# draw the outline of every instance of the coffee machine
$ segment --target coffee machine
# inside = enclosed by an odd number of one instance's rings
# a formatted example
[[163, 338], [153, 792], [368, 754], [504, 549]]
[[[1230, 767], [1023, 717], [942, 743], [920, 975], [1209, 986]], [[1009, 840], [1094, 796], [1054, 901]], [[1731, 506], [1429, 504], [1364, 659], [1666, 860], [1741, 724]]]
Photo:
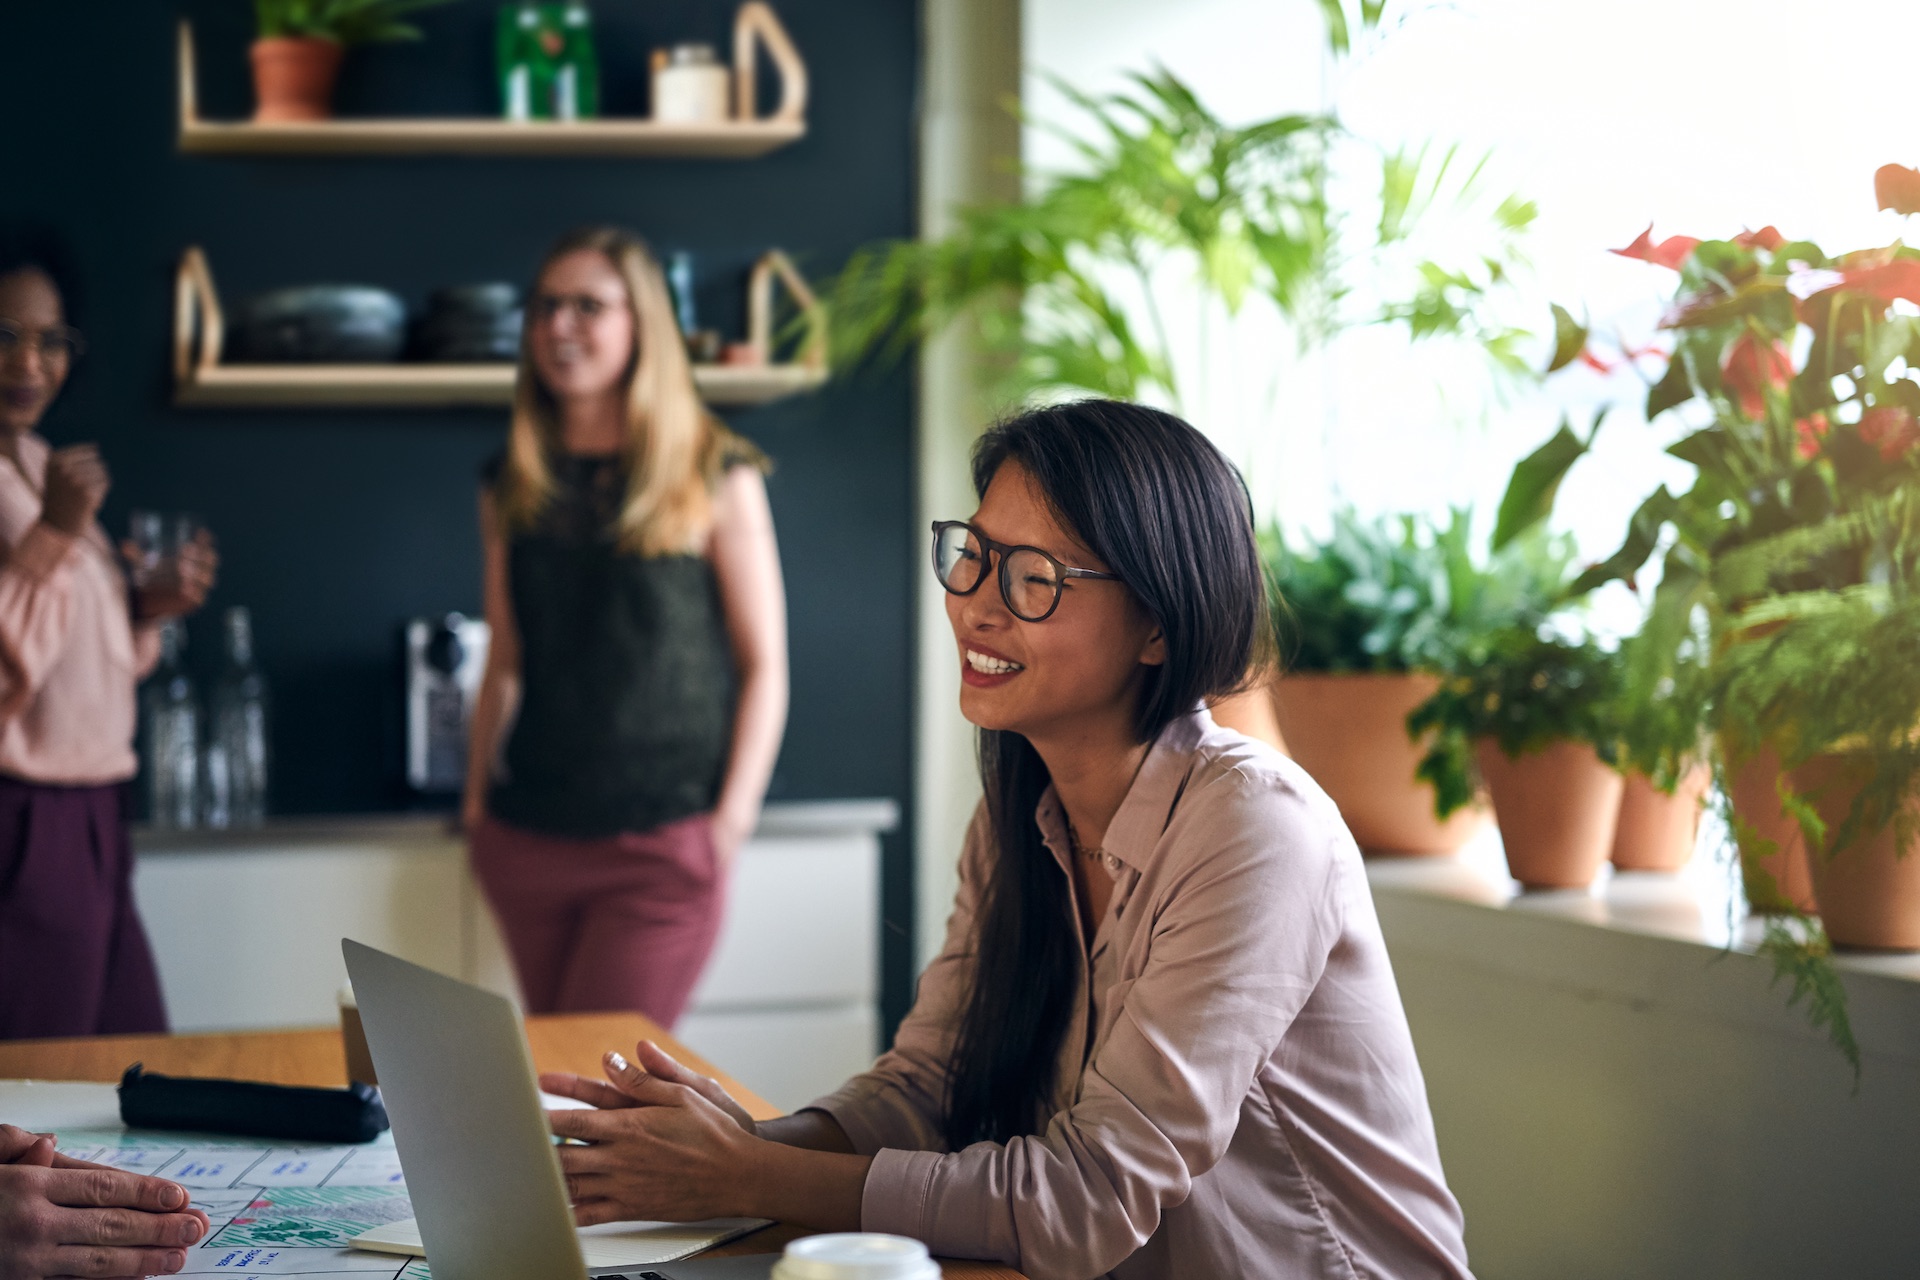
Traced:
[[489, 637], [487, 622], [451, 612], [437, 619], [413, 619], [405, 625], [406, 771], [408, 785], [416, 792], [432, 795], [458, 794], [466, 779], [468, 726], [487, 656]]

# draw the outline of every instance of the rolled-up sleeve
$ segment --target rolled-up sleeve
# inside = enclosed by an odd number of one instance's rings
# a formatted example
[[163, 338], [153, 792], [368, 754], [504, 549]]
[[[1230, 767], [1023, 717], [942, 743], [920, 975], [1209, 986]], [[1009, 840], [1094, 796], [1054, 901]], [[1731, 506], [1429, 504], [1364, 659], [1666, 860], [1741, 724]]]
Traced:
[[888, 1148], [916, 1151], [945, 1151], [943, 1124], [946, 1082], [955, 1033], [969, 989], [977, 906], [988, 855], [988, 821], [982, 806], [970, 821], [959, 864], [959, 887], [941, 952], [920, 976], [914, 1005], [900, 1025], [891, 1048], [868, 1071], [852, 1078], [839, 1090], [808, 1105], [832, 1115], [859, 1154], [872, 1155]]
[[931, 1149], [878, 1151], [864, 1188], [862, 1226], [923, 1239], [937, 1254], [993, 1258], [1041, 1280], [1102, 1275], [1143, 1245], [1159, 1226], [1163, 1210], [1187, 1199], [1193, 1180], [1215, 1166], [1228, 1148], [1253, 1083], [1320, 979], [1343, 924], [1339, 835], [1309, 813], [1299, 797], [1272, 780], [1233, 772], [1206, 784], [1234, 791], [1198, 804], [1186, 799], [1160, 842], [1182, 844], [1187, 871], [1152, 901], [1127, 907], [1155, 912], [1148, 960], [1136, 977], [1109, 995], [1120, 1007], [1111, 1031], [1083, 1075], [1078, 1098], [1038, 1135], [946, 1153]]
[[34, 524], [8, 552], [4, 564], [0, 564], [0, 721], [18, 714], [32, 698], [63, 649], [73, 617], [73, 563], [76, 539], [42, 522]]

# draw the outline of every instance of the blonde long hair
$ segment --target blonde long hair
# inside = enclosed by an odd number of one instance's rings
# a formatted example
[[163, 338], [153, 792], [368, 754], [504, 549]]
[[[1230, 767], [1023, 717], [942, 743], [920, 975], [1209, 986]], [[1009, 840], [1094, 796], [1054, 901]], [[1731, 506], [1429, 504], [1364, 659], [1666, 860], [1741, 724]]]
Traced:
[[[622, 453], [628, 469], [627, 491], [613, 528], [620, 549], [646, 557], [697, 551], [712, 527], [714, 488], [728, 460], [746, 460], [765, 468], [764, 456], [717, 421], [700, 400], [665, 280], [657, 261], [639, 236], [615, 227], [593, 227], [567, 234], [549, 251], [535, 280], [557, 259], [582, 250], [602, 253], [614, 266], [626, 285], [632, 312], [637, 353], [628, 376], [626, 424]], [[551, 457], [559, 442], [558, 405], [532, 365], [530, 337], [523, 339], [505, 459], [494, 495], [502, 522], [508, 529], [526, 529], [536, 523], [556, 492]]]

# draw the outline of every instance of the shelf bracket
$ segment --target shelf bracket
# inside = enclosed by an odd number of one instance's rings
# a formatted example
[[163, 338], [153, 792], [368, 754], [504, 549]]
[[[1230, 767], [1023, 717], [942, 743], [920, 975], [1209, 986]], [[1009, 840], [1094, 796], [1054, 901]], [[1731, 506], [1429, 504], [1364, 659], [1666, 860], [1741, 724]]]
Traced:
[[217, 367], [224, 343], [224, 319], [205, 254], [199, 246], [191, 246], [184, 253], [176, 274], [174, 330], [174, 368], [176, 383], [183, 386], [200, 380], [200, 375]]
[[735, 119], [742, 122], [756, 121], [758, 50], [763, 47], [780, 75], [781, 99], [768, 121], [803, 123], [808, 94], [807, 67], [772, 8], [761, 0], [748, 0], [737, 12], [734, 33], [734, 59]]
[[773, 286], [777, 279], [800, 310], [801, 345], [793, 363], [804, 368], [824, 372], [826, 365], [824, 314], [817, 298], [790, 260], [781, 250], [773, 249], [763, 255], [752, 268], [748, 286], [748, 342], [760, 364], [772, 365], [775, 339], [773, 331], [774, 309]]

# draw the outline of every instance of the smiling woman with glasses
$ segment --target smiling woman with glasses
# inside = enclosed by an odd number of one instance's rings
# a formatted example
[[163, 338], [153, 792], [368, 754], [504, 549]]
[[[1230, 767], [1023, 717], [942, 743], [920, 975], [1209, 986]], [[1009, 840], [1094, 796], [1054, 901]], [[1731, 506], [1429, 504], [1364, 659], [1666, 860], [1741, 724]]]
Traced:
[[1245, 491], [1231, 465], [1189, 424], [1146, 407], [1095, 400], [1034, 411], [990, 429], [974, 451], [975, 513], [934, 525], [933, 570], [946, 591], [965, 716], [979, 728], [983, 796], [960, 854], [961, 886], [945, 941], [889, 1051], [868, 1072], [792, 1116], [755, 1123], [717, 1086], [643, 1043], [637, 1065], [610, 1054], [606, 1083], [549, 1075], [542, 1084], [602, 1109], [552, 1113], [554, 1131], [588, 1144], [557, 1149], [581, 1220], [761, 1216], [919, 1237], [940, 1254], [1005, 1261], [1036, 1277], [1467, 1277], [1461, 1212], [1442, 1174], [1425, 1091], [1357, 850], [1330, 799], [1273, 749], [1214, 723], [1204, 703], [1239, 686], [1268, 643], [1267, 603]]
[[670, 1027], [679, 1016], [716, 940], [731, 862], [755, 824], [784, 729], [787, 682], [783, 588], [760, 451], [714, 418], [700, 401], [660, 266], [638, 237], [609, 227], [569, 234], [546, 257], [531, 292], [507, 447], [487, 467], [480, 501], [486, 614], [492, 639], [472, 721], [464, 815], [473, 867], [500, 920], [531, 1012], [635, 1009]]
[[209, 538], [190, 543], [134, 586], [96, 516], [111, 484], [104, 460], [92, 443], [52, 448], [39, 429], [66, 386], [85, 344], [68, 320], [73, 276], [57, 240], [10, 229], [0, 233], [0, 586], [0, 1039], [164, 1031], [166, 1018], [158, 977], [132, 894], [126, 783], [135, 775], [135, 686], [158, 659], [160, 624], [198, 609], [214, 584], [218, 561]]

